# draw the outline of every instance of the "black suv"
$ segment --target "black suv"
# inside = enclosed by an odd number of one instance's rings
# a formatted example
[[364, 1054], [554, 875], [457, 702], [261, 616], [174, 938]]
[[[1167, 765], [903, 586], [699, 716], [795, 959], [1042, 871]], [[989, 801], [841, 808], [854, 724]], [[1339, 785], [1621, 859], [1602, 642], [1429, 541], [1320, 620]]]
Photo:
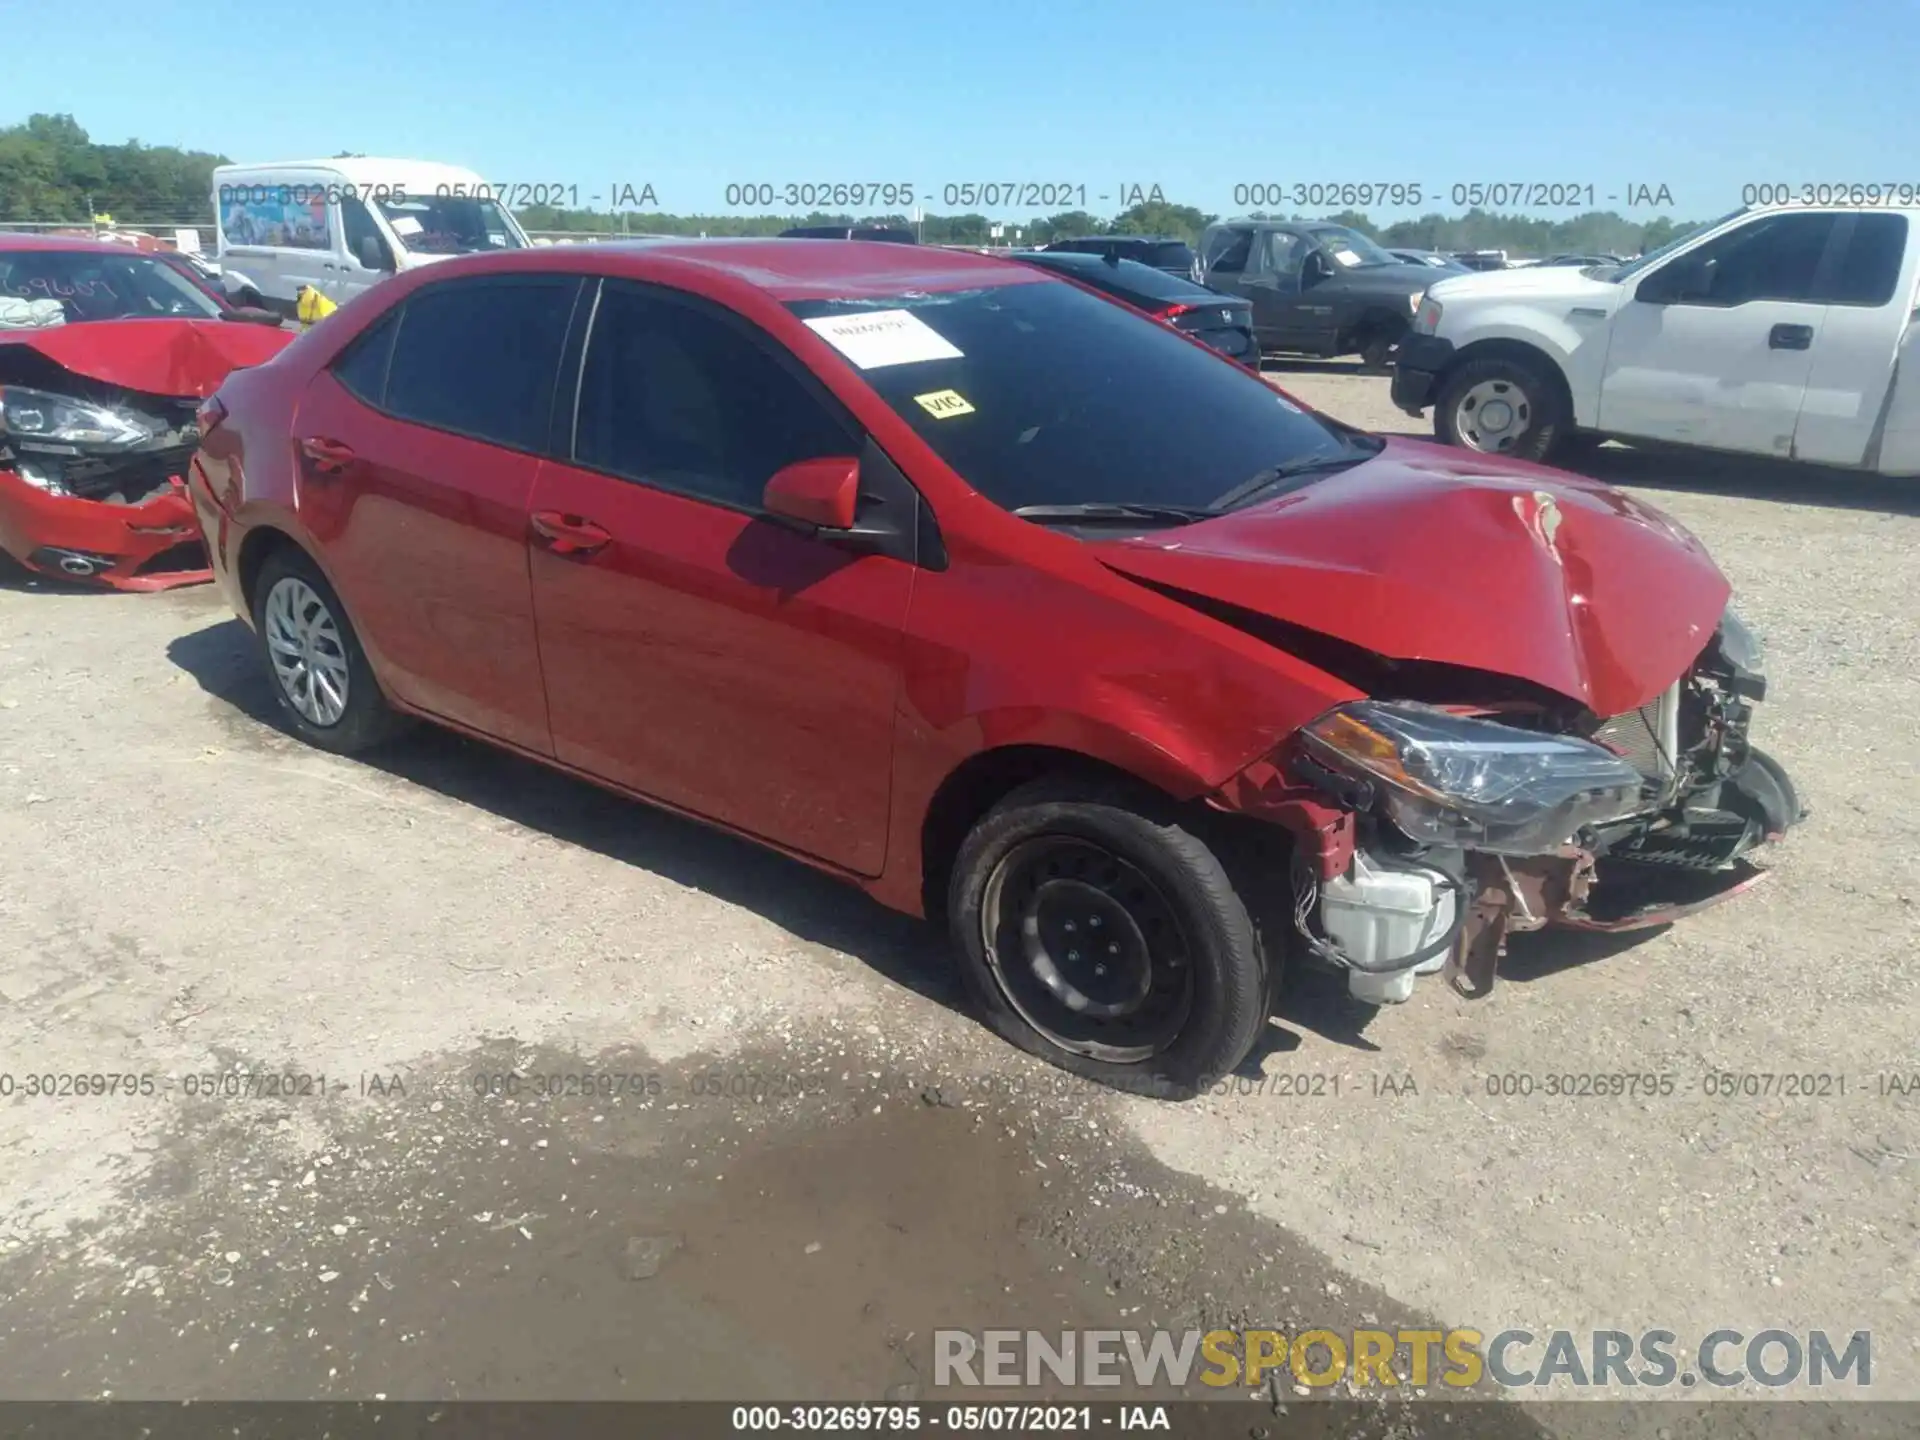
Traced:
[[1042, 253], [1072, 253], [1093, 255], [1140, 263], [1183, 278], [1191, 278], [1195, 259], [1194, 252], [1186, 242], [1177, 238], [1160, 236], [1108, 235], [1058, 239], [1040, 248]]
[[1328, 222], [1246, 219], [1213, 223], [1203, 234], [1194, 279], [1214, 289], [1251, 300], [1256, 334], [1263, 351], [1305, 354], [1325, 359], [1358, 353], [1370, 368], [1382, 369], [1405, 333], [1427, 287], [1448, 273], [1423, 264], [1406, 263], [1356, 230]]
[[1214, 291], [1142, 263], [1105, 256], [1044, 251], [1014, 252], [1008, 257], [1073, 279], [1116, 298], [1191, 336], [1245, 365], [1258, 370], [1259, 352], [1253, 336], [1251, 308], [1246, 300]]
[[899, 227], [865, 226], [803, 226], [790, 228], [781, 232], [777, 238], [795, 238], [857, 240], [912, 244], [918, 243], [916, 234], [911, 230]]

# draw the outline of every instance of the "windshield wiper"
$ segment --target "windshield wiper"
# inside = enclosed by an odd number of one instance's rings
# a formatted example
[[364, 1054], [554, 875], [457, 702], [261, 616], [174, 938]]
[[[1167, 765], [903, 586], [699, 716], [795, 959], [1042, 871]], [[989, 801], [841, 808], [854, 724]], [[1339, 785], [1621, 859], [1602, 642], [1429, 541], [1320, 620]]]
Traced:
[[1324, 473], [1356, 466], [1373, 457], [1376, 452], [1363, 450], [1359, 453], [1346, 452], [1334, 455], [1316, 454], [1296, 457], [1259, 472], [1216, 499], [1208, 509], [1210, 513], [1218, 514], [1240, 506], [1293, 479], [1309, 474]]
[[1015, 508], [1010, 513], [1016, 517], [1038, 521], [1127, 521], [1142, 520], [1184, 523], [1210, 518], [1217, 512], [1211, 507], [1191, 507], [1150, 503], [1089, 502], [1064, 504], [1034, 504]]

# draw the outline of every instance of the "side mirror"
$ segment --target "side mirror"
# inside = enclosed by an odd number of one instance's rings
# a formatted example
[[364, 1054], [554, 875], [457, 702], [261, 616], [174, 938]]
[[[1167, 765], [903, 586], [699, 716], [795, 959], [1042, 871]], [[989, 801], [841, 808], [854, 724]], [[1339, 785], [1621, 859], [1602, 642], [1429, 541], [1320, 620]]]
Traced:
[[278, 313], [266, 308], [246, 306], [236, 306], [221, 312], [221, 319], [237, 323], [253, 323], [279, 328], [283, 322], [283, 317]]
[[368, 235], [361, 238], [358, 245], [358, 258], [364, 267], [371, 270], [389, 271], [394, 269], [394, 265], [383, 252], [383, 248], [377, 236]]
[[1302, 267], [1303, 278], [1307, 284], [1316, 284], [1331, 278], [1334, 272], [1331, 264], [1323, 254], [1318, 251], [1313, 251], [1307, 255]]
[[859, 490], [860, 464], [855, 456], [836, 456], [799, 461], [781, 468], [768, 480], [763, 495], [763, 506], [770, 514], [811, 527], [828, 530], [851, 530], [855, 523]]

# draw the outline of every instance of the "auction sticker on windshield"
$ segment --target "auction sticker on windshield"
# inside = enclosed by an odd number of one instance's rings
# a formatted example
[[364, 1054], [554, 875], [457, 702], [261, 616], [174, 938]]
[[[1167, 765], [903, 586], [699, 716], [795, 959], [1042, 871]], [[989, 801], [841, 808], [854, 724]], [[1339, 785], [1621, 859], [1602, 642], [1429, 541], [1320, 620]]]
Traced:
[[892, 310], [809, 319], [803, 322], [861, 370], [944, 359], [962, 358], [962, 352], [908, 310]]
[[951, 388], [914, 397], [915, 402], [935, 418], [945, 418], [974, 413], [976, 409], [962, 396]]

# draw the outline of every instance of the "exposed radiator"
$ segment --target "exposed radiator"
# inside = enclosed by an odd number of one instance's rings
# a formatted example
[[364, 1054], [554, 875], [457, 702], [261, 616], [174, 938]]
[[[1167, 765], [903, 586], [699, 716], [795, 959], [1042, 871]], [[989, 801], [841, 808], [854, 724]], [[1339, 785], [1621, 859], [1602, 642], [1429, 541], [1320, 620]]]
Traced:
[[1676, 682], [1668, 691], [1639, 709], [1608, 719], [1593, 736], [1597, 741], [1617, 751], [1654, 784], [1663, 790], [1675, 779], [1675, 762], [1679, 749], [1678, 727], [1680, 682]]

